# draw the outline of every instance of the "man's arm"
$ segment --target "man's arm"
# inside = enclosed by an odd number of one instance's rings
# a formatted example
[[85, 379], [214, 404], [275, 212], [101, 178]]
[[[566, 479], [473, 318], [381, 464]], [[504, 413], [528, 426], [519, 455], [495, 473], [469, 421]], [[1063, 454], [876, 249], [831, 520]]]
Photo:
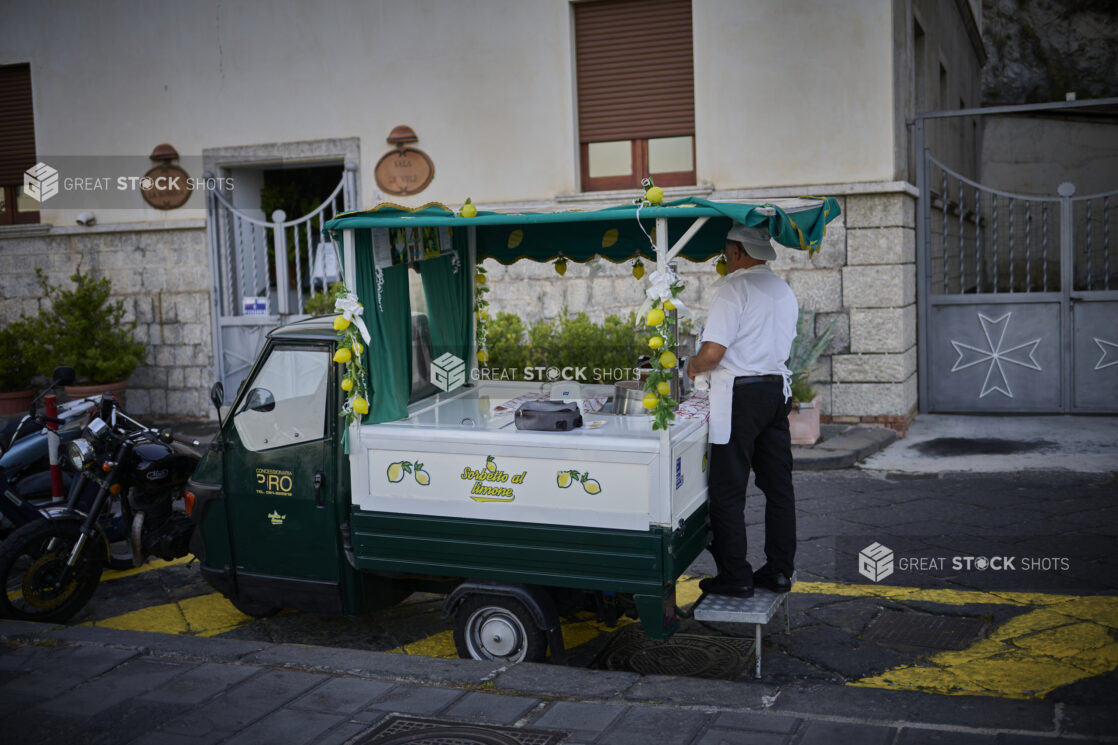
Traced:
[[687, 373], [688, 377], [693, 380], [697, 374], [712, 370], [719, 365], [726, 351], [727, 347], [714, 342], [708, 341], [703, 343], [698, 353], [690, 358], [688, 362]]

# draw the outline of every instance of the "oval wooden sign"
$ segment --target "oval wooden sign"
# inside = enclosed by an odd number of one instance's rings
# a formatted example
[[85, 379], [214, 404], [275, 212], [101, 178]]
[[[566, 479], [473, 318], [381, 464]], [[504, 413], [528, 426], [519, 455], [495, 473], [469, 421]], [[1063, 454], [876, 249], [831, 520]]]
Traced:
[[415, 194], [425, 189], [433, 179], [434, 167], [429, 157], [420, 150], [413, 148], [399, 148], [385, 154], [377, 163], [374, 170], [375, 181], [380, 189], [389, 194], [398, 196]]

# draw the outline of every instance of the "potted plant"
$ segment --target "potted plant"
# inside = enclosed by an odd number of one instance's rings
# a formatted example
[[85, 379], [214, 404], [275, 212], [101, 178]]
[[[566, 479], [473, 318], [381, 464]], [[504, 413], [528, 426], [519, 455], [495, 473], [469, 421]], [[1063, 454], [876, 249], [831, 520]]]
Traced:
[[96, 279], [78, 269], [70, 278], [74, 285], [73, 290], [50, 284], [39, 269], [37, 274], [44, 296], [51, 301], [50, 309], [27, 321], [31, 329], [31, 336], [37, 340], [37, 369], [45, 375], [57, 365], [71, 365], [76, 373], [76, 384], [65, 388], [71, 398], [108, 392], [121, 397], [126, 387], [127, 378], [146, 358], [146, 345], [135, 340], [135, 321], [124, 322], [125, 308], [122, 300], [110, 301], [112, 287], [109, 278]]
[[30, 336], [27, 321], [21, 320], [0, 328], [0, 360], [4, 360], [0, 367], [0, 416], [26, 413], [36, 392], [32, 387], [32, 380], [36, 372], [36, 366], [28, 356]]
[[792, 373], [791, 382], [793, 405], [789, 418], [792, 444], [805, 445], [814, 445], [820, 439], [820, 410], [814, 399], [818, 396], [808, 379], [817, 361], [830, 342], [833, 334], [834, 320], [829, 324], [819, 336], [814, 335], [814, 312], [806, 312], [801, 305], [797, 320], [797, 333], [792, 344], [788, 365]]

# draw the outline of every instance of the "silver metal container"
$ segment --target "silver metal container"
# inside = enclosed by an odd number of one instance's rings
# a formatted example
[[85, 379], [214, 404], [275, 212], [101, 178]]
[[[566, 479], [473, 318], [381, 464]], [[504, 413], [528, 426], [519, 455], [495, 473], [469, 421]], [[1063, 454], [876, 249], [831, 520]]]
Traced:
[[613, 406], [613, 413], [619, 415], [635, 416], [635, 415], [648, 415], [648, 410], [644, 408], [642, 402], [644, 396], [643, 381], [620, 381], [614, 385]]

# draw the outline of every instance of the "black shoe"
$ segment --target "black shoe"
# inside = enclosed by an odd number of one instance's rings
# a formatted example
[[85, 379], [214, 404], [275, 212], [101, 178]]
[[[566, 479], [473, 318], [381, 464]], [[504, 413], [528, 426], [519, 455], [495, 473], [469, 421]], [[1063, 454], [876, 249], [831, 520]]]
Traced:
[[708, 577], [700, 580], [699, 587], [704, 593], [714, 595], [719, 595], [742, 598], [749, 598], [753, 596], [754, 590], [752, 584], [746, 583], [737, 583], [723, 579], [719, 577]]
[[776, 593], [784, 593], [788, 592], [792, 589], [793, 583], [790, 577], [780, 572], [769, 570], [766, 566], [761, 569], [753, 573], [753, 584], [757, 587], [763, 588]]

